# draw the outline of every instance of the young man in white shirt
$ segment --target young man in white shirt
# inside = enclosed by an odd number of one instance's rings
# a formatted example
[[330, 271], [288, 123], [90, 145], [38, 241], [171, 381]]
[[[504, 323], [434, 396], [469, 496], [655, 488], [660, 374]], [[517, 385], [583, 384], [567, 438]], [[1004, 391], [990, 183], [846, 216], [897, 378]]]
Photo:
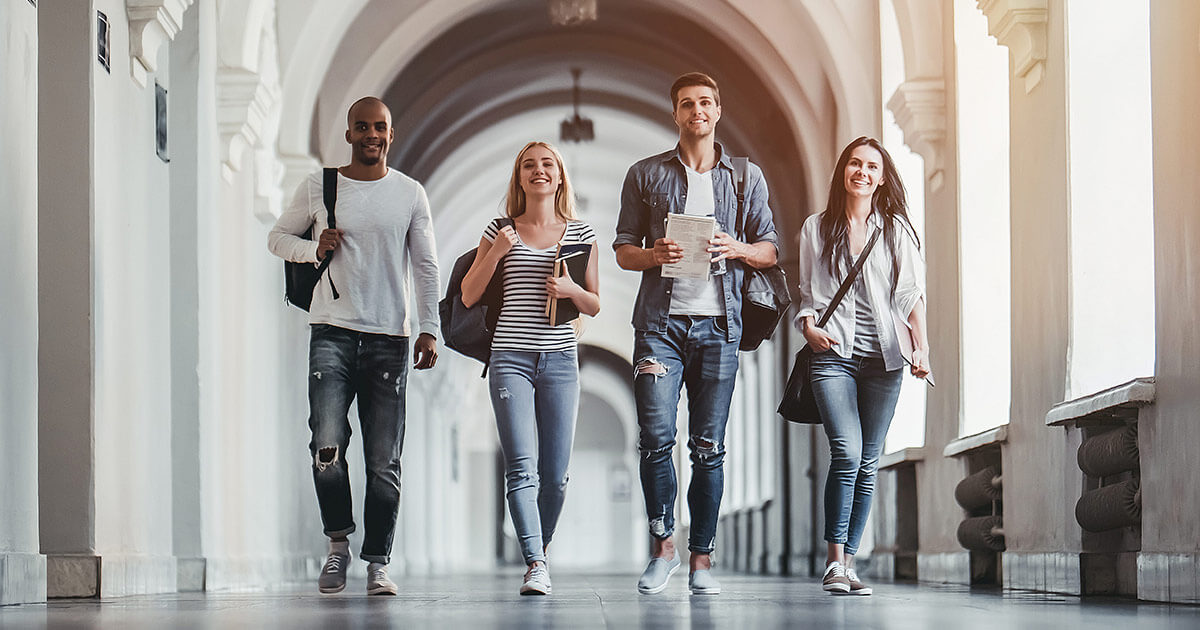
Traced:
[[[369, 562], [367, 592], [372, 595], [395, 595], [398, 587], [388, 578], [387, 571], [399, 503], [400, 459], [403, 442], [410, 328], [408, 320], [409, 268], [417, 298], [419, 335], [413, 345], [412, 360], [416, 369], [431, 369], [436, 361], [437, 306], [439, 283], [434, 236], [427, 197], [420, 183], [387, 166], [386, 155], [394, 134], [390, 111], [381, 100], [367, 96], [350, 106], [346, 139], [353, 149], [351, 163], [338, 169], [334, 229], [329, 229], [323, 198], [322, 172], [315, 173], [300, 183], [294, 198], [269, 234], [268, 247], [273, 254], [290, 261], [315, 264], [335, 253], [315, 289], [310, 309], [309, 403], [313, 473], [325, 533], [330, 539], [330, 552], [319, 579], [320, 593], [336, 593], [344, 589], [350, 554], [347, 536], [355, 530], [346, 457], [351, 431], [347, 415], [350, 404], [357, 396], [367, 478], [361, 558]], [[317, 242], [300, 237], [312, 224]]]

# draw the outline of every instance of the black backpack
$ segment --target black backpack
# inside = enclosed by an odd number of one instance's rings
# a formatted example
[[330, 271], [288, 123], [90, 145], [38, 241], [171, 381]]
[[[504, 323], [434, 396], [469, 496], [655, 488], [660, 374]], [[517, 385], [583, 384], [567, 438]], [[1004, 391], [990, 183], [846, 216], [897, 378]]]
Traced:
[[[469, 251], [459, 257], [454, 264], [445, 296], [439, 303], [440, 324], [443, 344], [453, 350], [483, 363], [485, 376], [490, 359], [491, 345], [502, 303], [502, 275], [499, 268], [494, 274], [484, 294], [478, 303], [468, 309], [461, 300], [461, 283], [475, 260], [478, 248]], [[501, 227], [512, 224], [511, 219], [501, 219]]]
[[[771, 337], [779, 322], [792, 303], [784, 270], [778, 264], [764, 269], [757, 269], [744, 264], [745, 271], [742, 289], [742, 333], [739, 350], [750, 351], [757, 349], [761, 342]], [[735, 228], [746, 239], [744, 201], [748, 161], [747, 157], [733, 157], [737, 203], [737, 216]]]
[[[284, 261], [285, 281], [285, 302], [309, 312], [314, 290], [322, 274], [326, 273], [334, 252], [329, 251], [319, 265], [314, 266], [313, 263]], [[337, 228], [334, 212], [337, 194], [337, 168], [324, 168], [323, 193], [324, 205], [328, 214], [328, 228], [333, 229]], [[300, 236], [307, 240], [314, 240], [314, 223]], [[340, 297], [330, 276], [330, 286], [334, 300]]]

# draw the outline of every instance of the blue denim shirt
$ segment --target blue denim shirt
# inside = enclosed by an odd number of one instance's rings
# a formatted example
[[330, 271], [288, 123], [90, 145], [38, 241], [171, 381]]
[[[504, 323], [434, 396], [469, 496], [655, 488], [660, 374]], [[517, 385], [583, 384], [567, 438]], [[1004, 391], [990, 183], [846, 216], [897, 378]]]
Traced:
[[[678, 145], [673, 149], [637, 162], [627, 172], [621, 195], [621, 205], [613, 248], [628, 244], [651, 249], [655, 240], [665, 237], [665, 218], [668, 213], [683, 214], [686, 202], [687, 178]], [[745, 235], [736, 226], [737, 203], [732, 162], [718, 143], [716, 149], [721, 158], [713, 171], [715, 218], [725, 231], [745, 243], [770, 242], [778, 247], [772, 213], [768, 205], [768, 190], [761, 169], [753, 163], [749, 163], [745, 191]], [[661, 277], [661, 267], [656, 266], [642, 272], [642, 280], [633, 310], [632, 323], [637, 331], [663, 332], [669, 315], [674, 279]], [[742, 261], [727, 260], [727, 273], [719, 276], [727, 321], [727, 342], [740, 341], [742, 326], [741, 310], [744, 269]]]

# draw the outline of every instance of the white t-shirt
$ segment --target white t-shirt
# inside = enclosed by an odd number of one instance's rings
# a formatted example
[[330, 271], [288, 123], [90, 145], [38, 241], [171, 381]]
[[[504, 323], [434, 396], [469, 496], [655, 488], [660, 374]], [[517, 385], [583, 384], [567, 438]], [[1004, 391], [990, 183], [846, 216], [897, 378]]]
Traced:
[[[439, 329], [438, 299], [439, 281], [436, 249], [428, 200], [422, 186], [412, 178], [390, 168], [384, 178], [372, 181], [353, 180], [339, 174], [335, 209], [336, 227], [345, 232], [329, 266], [330, 273], [323, 274], [315, 289], [310, 311], [310, 323], [322, 323], [367, 333], [411, 336], [407, 310], [411, 267], [417, 302], [419, 332], [437, 336]], [[323, 174], [319, 170], [301, 182], [291, 203], [278, 219], [268, 238], [268, 247], [273, 254], [290, 261], [316, 263], [317, 242], [298, 237], [315, 221], [314, 238], [327, 227], [327, 213], [323, 201]], [[329, 283], [330, 276], [340, 296], [334, 301]]]
[[[538, 352], [562, 351], [574, 348], [577, 342], [574, 328], [569, 322], [554, 326], [550, 325], [545, 310], [547, 302], [546, 279], [552, 275], [557, 244], [545, 249], [534, 249], [524, 243], [518, 236], [518, 241], [505, 255], [497, 272], [502, 274], [503, 297], [501, 310], [492, 343], [492, 349]], [[570, 221], [560, 242], [594, 243], [597, 237], [590, 225], [582, 221]], [[486, 227], [483, 237], [493, 243], [500, 230], [499, 219], [495, 219]], [[583, 279], [573, 278], [577, 284], [583, 285]]]
[[[721, 316], [725, 315], [719, 276], [710, 275], [707, 279], [678, 278], [674, 280], [669, 311], [673, 315]], [[702, 174], [685, 166], [687, 178], [687, 191], [684, 214], [699, 216], [715, 216], [715, 203], [712, 176], [712, 170]]]
[[[854, 283], [823, 329], [839, 343], [831, 347], [839, 356], [849, 359], [859, 343], [855, 305], [863, 289], [877, 325], [875, 332], [887, 370], [894, 370], [905, 366], [892, 317], [905, 321], [925, 292], [924, 262], [915, 240], [906, 227], [895, 225], [894, 240], [890, 248], [882, 234], [869, 254], [862, 270], [863, 284]], [[797, 282], [799, 291], [798, 310], [793, 322], [799, 327], [802, 317], [811, 316], [816, 323], [827, 309], [849, 269], [851, 263], [844, 261], [832, 274], [820, 256], [824, 246], [819, 232], [822, 213], [808, 216], [802, 227], [799, 241]], [[883, 225], [878, 213], [872, 213], [867, 220], [868, 234]], [[899, 275], [894, 292], [891, 287], [893, 250], [899, 266]]]

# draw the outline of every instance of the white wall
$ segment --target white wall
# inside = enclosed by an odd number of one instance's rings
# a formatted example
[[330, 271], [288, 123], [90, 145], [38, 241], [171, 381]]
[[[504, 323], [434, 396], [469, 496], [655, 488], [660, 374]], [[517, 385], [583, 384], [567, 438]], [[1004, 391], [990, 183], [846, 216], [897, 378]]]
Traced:
[[36, 8], [26, 3], [0, 3], [0, 91], [5, 95], [0, 101], [0, 188], [6, 200], [0, 206], [0, 221], [9, 237], [5, 272], [0, 275], [0, 322], [0, 402], [0, 501], [0, 571], [0, 605], [37, 601], [45, 598], [45, 560], [39, 553], [38, 518], [38, 345], [37, 133], [38, 33]]
[[[95, 68], [92, 94], [93, 225], [94, 349], [94, 446], [96, 521], [96, 552], [103, 557], [102, 594], [175, 590], [171, 516], [171, 390], [169, 169], [155, 154], [155, 81], [170, 89], [167, 63], [161, 63], [144, 88], [132, 81], [125, 4], [120, 0], [95, 0], [96, 9], [107, 13], [111, 26], [112, 73]], [[151, 577], [147, 584], [126, 584], [126, 562]], [[160, 50], [160, 61], [167, 59], [166, 46]]]

